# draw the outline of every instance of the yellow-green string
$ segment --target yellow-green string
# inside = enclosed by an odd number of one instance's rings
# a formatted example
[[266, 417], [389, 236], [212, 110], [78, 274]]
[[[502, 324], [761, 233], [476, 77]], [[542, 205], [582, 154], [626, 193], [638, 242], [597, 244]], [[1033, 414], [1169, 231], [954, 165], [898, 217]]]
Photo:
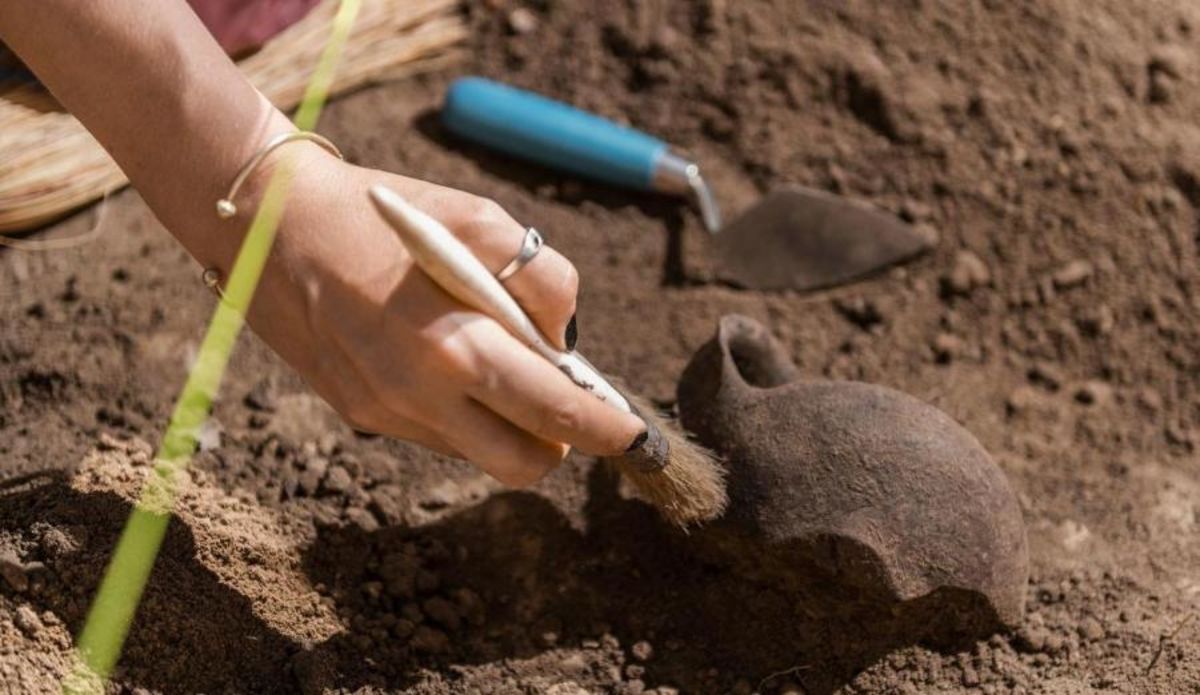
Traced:
[[[232, 268], [224, 292], [206, 332], [194, 364], [178, 398], [151, 472], [116, 546], [76, 644], [76, 663], [62, 684], [65, 693], [99, 693], [117, 663], [168, 526], [175, 499], [176, 476], [186, 468], [195, 449], [199, 432], [208, 416], [237, 337], [271, 249], [294, 173], [285, 161], [274, 172]], [[362, 0], [342, 0], [333, 22], [331, 34], [293, 120], [298, 129], [313, 131], [331, 87], [337, 63], [359, 10]]]

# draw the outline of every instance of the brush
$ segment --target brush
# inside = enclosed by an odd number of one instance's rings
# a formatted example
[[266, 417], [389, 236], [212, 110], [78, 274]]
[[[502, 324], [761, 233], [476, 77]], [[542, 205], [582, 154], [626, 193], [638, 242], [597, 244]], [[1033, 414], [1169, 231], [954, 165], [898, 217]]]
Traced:
[[635, 415], [644, 421], [646, 429], [623, 454], [609, 458], [646, 499], [670, 522], [682, 528], [720, 516], [727, 502], [723, 469], [712, 454], [661, 418], [650, 405], [617, 391], [579, 352], [558, 350], [545, 337], [505, 288], [465, 245], [442, 224], [408, 203], [403, 197], [383, 185], [372, 186], [370, 196], [380, 214], [397, 233], [419, 267], [450, 295], [501, 324], [506, 330], [566, 374], [577, 385], [613, 407]]

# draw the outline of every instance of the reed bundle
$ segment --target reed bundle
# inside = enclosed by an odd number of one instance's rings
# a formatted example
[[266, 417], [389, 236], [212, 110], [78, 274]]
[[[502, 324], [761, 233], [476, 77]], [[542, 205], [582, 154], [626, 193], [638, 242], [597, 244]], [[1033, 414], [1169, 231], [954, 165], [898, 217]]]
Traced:
[[[129, 183], [123, 173], [88, 131], [36, 84], [0, 84], [0, 234], [38, 227]], [[466, 37], [466, 28], [459, 15], [458, 0], [366, 0], [361, 9], [338, 66], [330, 94], [337, 94], [375, 82], [435, 69], [456, 57], [455, 45]], [[275, 105], [287, 111], [298, 103], [327, 40], [339, 0], [323, 0], [311, 13], [270, 40], [261, 50], [238, 63], [249, 79]]]

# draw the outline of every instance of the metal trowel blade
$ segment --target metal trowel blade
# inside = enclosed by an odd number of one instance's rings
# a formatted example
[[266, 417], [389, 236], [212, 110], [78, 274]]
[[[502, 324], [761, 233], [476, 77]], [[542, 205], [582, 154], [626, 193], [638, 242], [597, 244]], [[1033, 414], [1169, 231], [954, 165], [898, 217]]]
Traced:
[[773, 191], [713, 236], [714, 263], [720, 280], [749, 289], [785, 289], [810, 290], [841, 284], [861, 278], [914, 256], [932, 247], [936, 240], [918, 232], [897, 218], [868, 205], [820, 191], [798, 186], [787, 186]]

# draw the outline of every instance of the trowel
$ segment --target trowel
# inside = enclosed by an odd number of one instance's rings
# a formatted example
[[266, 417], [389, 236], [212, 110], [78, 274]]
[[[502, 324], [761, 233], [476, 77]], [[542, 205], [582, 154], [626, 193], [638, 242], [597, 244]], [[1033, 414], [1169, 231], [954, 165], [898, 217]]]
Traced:
[[675, 153], [668, 144], [649, 135], [546, 97], [479, 77], [457, 79], [449, 89], [440, 115], [446, 128], [455, 135], [505, 153], [586, 178], [628, 188], [686, 196], [694, 202], [711, 237], [711, 256], [718, 279], [748, 289], [816, 289], [850, 282], [917, 255], [930, 247], [933, 241], [891, 215], [870, 206], [810, 188], [787, 184], [774, 190], [728, 223], [723, 223], [717, 200], [696, 163]]

